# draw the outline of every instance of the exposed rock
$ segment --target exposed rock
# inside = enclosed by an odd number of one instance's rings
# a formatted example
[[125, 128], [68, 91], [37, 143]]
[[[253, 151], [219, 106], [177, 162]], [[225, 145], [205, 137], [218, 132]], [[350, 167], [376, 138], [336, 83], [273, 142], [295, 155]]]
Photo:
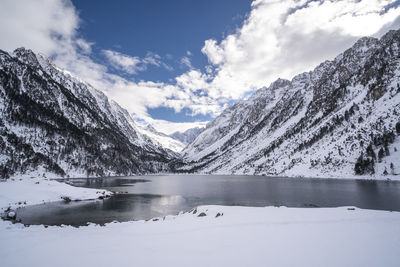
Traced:
[[7, 213], [7, 218], [12, 220], [16, 219], [16, 212], [12, 210], [8, 212]]
[[60, 197], [67, 203], [71, 202], [71, 198], [66, 196], [62, 196], [64, 197]]

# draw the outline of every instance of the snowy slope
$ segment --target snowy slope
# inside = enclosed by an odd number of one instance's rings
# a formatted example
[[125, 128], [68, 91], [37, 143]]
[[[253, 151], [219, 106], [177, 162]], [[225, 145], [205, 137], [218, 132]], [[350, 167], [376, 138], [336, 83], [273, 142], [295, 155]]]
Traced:
[[291, 81], [279, 79], [268, 87], [262, 88], [247, 100], [240, 102], [229, 108], [207, 126], [205, 130], [183, 151], [183, 157], [187, 164], [178, 167], [180, 171], [211, 173], [260, 174], [298, 176], [350, 177], [356, 174], [381, 177], [385, 174], [400, 174], [399, 140], [400, 126], [400, 51], [400, 31], [391, 31], [379, 40], [374, 38], [362, 38], [354, 46], [330, 61], [325, 61], [312, 71], [295, 76]]
[[137, 130], [142, 134], [148, 137], [155, 142], [159, 144], [159, 146], [163, 147], [177, 153], [181, 152], [184, 148], [185, 144], [180, 141], [173, 138], [163, 133], [157, 131], [154, 127], [149, 124], [147, 127], [143, 127], [139, 125], [138, 126]]
[[51, 176], [77, 176], [126, 175], [130, 174], [169, 171], [168, 162], [176, 156], [175, 152], [162, 148], [159, 143], [142, 134], [128, 113], [116, 103], [110, 100], [101, 92], [65, 71], [59, 69], [47, 58], [41, 55], [37, 55], [30, 50], [20, 48], [9, 54], [0, 50], [0, 176], [6, 177], [12, 175], [36, 172], [41, 170]]
[[195, 127], [193, 128], [187, 129], [186, 131], [182, 132], [177, 131], [169, 135], [172, 138], [179, 141], [185, 145], [185, 146], [189, 144], [194, 141], [197, 136], [205, 129], [201, 127]]

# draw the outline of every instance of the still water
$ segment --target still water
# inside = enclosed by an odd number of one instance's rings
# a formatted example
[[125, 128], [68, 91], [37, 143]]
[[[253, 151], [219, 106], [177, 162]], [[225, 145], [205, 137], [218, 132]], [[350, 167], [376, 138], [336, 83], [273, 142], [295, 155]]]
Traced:
[[178, 214], [181, 211], [188, 211], [197, 206], [202, 205], [280, 206], [297, 207], [322, 207], [355, 206], [360, 208], [369, 209], [400, 211], [400, 182], [389, 181], [348, 180], [247, 176], [193, 175], [168, 175], [164, 176], [133, 176], [135, 177], [69, 179], [69, 182], [77, 186], [107, 189], [111, 191], [123, 193], [104, 200], [71, 202], [56, 202], [25, 207], [17, 210], [17, 219], [21, 219], [22, 223], [29, 224], [62, 225], [85, 225], [89, 222], [101, 224], [114, 221], [120, 221], [139, 220]]

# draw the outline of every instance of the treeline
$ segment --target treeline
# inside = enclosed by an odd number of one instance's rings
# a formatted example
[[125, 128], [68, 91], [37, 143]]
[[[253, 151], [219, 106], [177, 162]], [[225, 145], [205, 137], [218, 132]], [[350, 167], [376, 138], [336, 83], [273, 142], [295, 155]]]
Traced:
[[[394, 131], [387, 131], [380, 135], [371, 135], [371, 140], [370, 144], [366, 148], [366, 150], [361, 153], [357, 160], [355, 164], [354, 169], [356, 175], [375, 174], [375, 162], [381, 162], [383, 158], [390, 155], [389, 145], [395, 141], [396, 134], [400, 136], [400, 122], [397, 122]], [[393, 162], [389, 165], [393, 172], [394, 166]], [[388, 170], [386, 168], [383, 174], [386, 175], [388, 174]], [[374, 152], [377, 151], [377, 154]]]

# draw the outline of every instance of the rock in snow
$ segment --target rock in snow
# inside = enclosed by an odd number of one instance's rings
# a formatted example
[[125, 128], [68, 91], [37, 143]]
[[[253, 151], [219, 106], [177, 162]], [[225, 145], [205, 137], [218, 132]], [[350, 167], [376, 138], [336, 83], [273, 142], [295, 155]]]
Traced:
[[7, 218], [10, 219], [15, 219], [16, 218], [16, 214], [15, 211], [9, 211], [7, 214]]

